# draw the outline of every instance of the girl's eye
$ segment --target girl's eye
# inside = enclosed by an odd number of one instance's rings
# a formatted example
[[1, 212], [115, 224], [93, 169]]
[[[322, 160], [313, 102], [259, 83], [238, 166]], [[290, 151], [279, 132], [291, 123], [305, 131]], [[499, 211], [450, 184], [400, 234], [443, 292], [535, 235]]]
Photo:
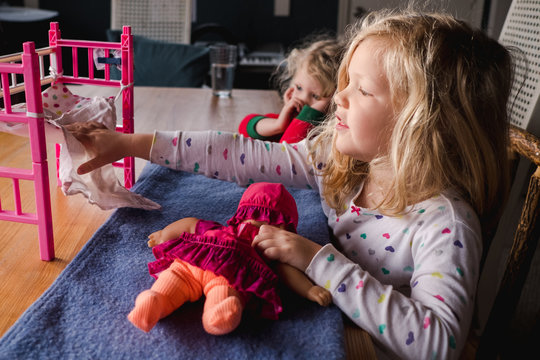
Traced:
[[361, 88], [357, 89], [360, 91], [362, 95], [366, 96], [370, 96], [372, 95], [363, 89]]
[[313, 99], [317, 100], [317, 101], [321, 99], [321, 97], [319, 95], [315, 94], [312, 95]]
[[302, 87], [298, 85], [296, 85], [296, 89], [300, 91], [302, 90]]

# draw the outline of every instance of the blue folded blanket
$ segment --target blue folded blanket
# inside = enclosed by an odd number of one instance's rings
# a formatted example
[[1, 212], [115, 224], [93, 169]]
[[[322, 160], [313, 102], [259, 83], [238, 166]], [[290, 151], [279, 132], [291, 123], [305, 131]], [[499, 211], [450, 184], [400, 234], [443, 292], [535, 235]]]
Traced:
[[[149, 234], [180, 218], [191, 216], [223, 223], [232, 216], [245, 189], [235, 184], [175, 171], [149, 164], [145, 168], [133, 190], [138, 193], [162, 205], [163, 209], [150, 211], [127, 208], [118, 209], [94, 235], [48, 290], [25, 312], [0, 340], [0, 359], [247, 359], [341, 359], [345, 357], [342, 317], [339, 309], [333, 305], [325, 309], [286, 290], [281, 291], [284, 310], [277, 321], [250, 318], [249, 313], [245, 312], [242, 322], [236, 330], [224, 336], [213, 336], [206, 333], [201, 324], [203, 300], [186, 304], [156, 325], [148, 334], [133, 326], [126, 318], [138, 293], [150, 287], [154, 281], [148, 273], [147, 263], [154, 258], [146, 243]], [[311, 190], [288, 189], [297, 201], [300, 218], [298, 233], [322, 244], [327, 242], [329, 237], [326, 219], [322, 211], [318, 193]]]

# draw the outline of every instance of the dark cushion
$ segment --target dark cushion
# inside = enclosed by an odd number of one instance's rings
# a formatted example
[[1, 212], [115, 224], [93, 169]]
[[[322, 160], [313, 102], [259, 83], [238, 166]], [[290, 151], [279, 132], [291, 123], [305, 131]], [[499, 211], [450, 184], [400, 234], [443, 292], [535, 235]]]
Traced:
[[[207, 47], [182, 44], [176, 44], [153, 40], [141, 36], [133, 35], [134, 47], [134, 85], [139, 86], [180, 87], [201, 87], [209, 71], [209, 51]], [[113, 30], [109, 29], [107, 32], [107, 40], [113, 42], [120, 42], [121, 30]], [[115, 79], [120, 79], [120, 71], [111, 65], [111, 77]]]

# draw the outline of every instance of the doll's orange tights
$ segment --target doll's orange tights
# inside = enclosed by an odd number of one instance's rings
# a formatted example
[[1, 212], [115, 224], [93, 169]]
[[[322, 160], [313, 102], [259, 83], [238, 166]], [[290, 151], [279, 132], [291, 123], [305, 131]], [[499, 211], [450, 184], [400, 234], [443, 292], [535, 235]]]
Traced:
[[128, 318], [135, 326], [146, 332], [150, 331], [160, 319], [166, 317], [187, 301], [195, 301], [201, 297], [203, 293], [206, 297], [202, 319], [204, 329], [209, 333], [215, 335], [220, 335], [228, 333], [234, 330], [240, 322], [244, 305], [240, 294], [230, 286], [225, 278], [207, 270], [203, 270], [180, 260], [175, 260], [170, 267], [162, 272], [151, 288], [140, 293], [136, 298], [135, 305]]

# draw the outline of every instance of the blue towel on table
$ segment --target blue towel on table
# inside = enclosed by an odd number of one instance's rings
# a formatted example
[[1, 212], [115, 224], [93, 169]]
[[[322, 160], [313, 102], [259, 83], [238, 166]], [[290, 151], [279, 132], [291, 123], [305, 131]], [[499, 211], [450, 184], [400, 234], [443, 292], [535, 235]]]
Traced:
[[[136, 328], [126, 318], [138, 293], [150, 287], [154, 281], [148, 273], [146, 264], [154, 259], [146, 243], [149, 234], [178, 219], [189, 216], [225, 223], [234, 213], [245, 188], [223, 181], [175, 171], [148, 164], [133, 190], [161, 204], [164, 209], [149, 211], [127, 208], [118, 209], [101, 227], [51, 286], [18, 320], [0, 340], [0, 359], [293, 359], [341, 359], [345, 357], [342, 317], [338, 308], [332, 305], [327, 309], [284, 290], [281, 294], [285, 310], [277, 321], [254, 319], [246, 311], [239, 327], [231, 333], [223, 336], [213, 336], [205, 333], [201, 322], [203, 299], [193, 303], [187, 303], [168, 317], [162, 320], [147, 334]], [[318, 193], [311, 190], [289, 189], [297, 202], [300, 217], [298, 233], [322, 244], [329, 240], [327, 221], [322, 211]]]

